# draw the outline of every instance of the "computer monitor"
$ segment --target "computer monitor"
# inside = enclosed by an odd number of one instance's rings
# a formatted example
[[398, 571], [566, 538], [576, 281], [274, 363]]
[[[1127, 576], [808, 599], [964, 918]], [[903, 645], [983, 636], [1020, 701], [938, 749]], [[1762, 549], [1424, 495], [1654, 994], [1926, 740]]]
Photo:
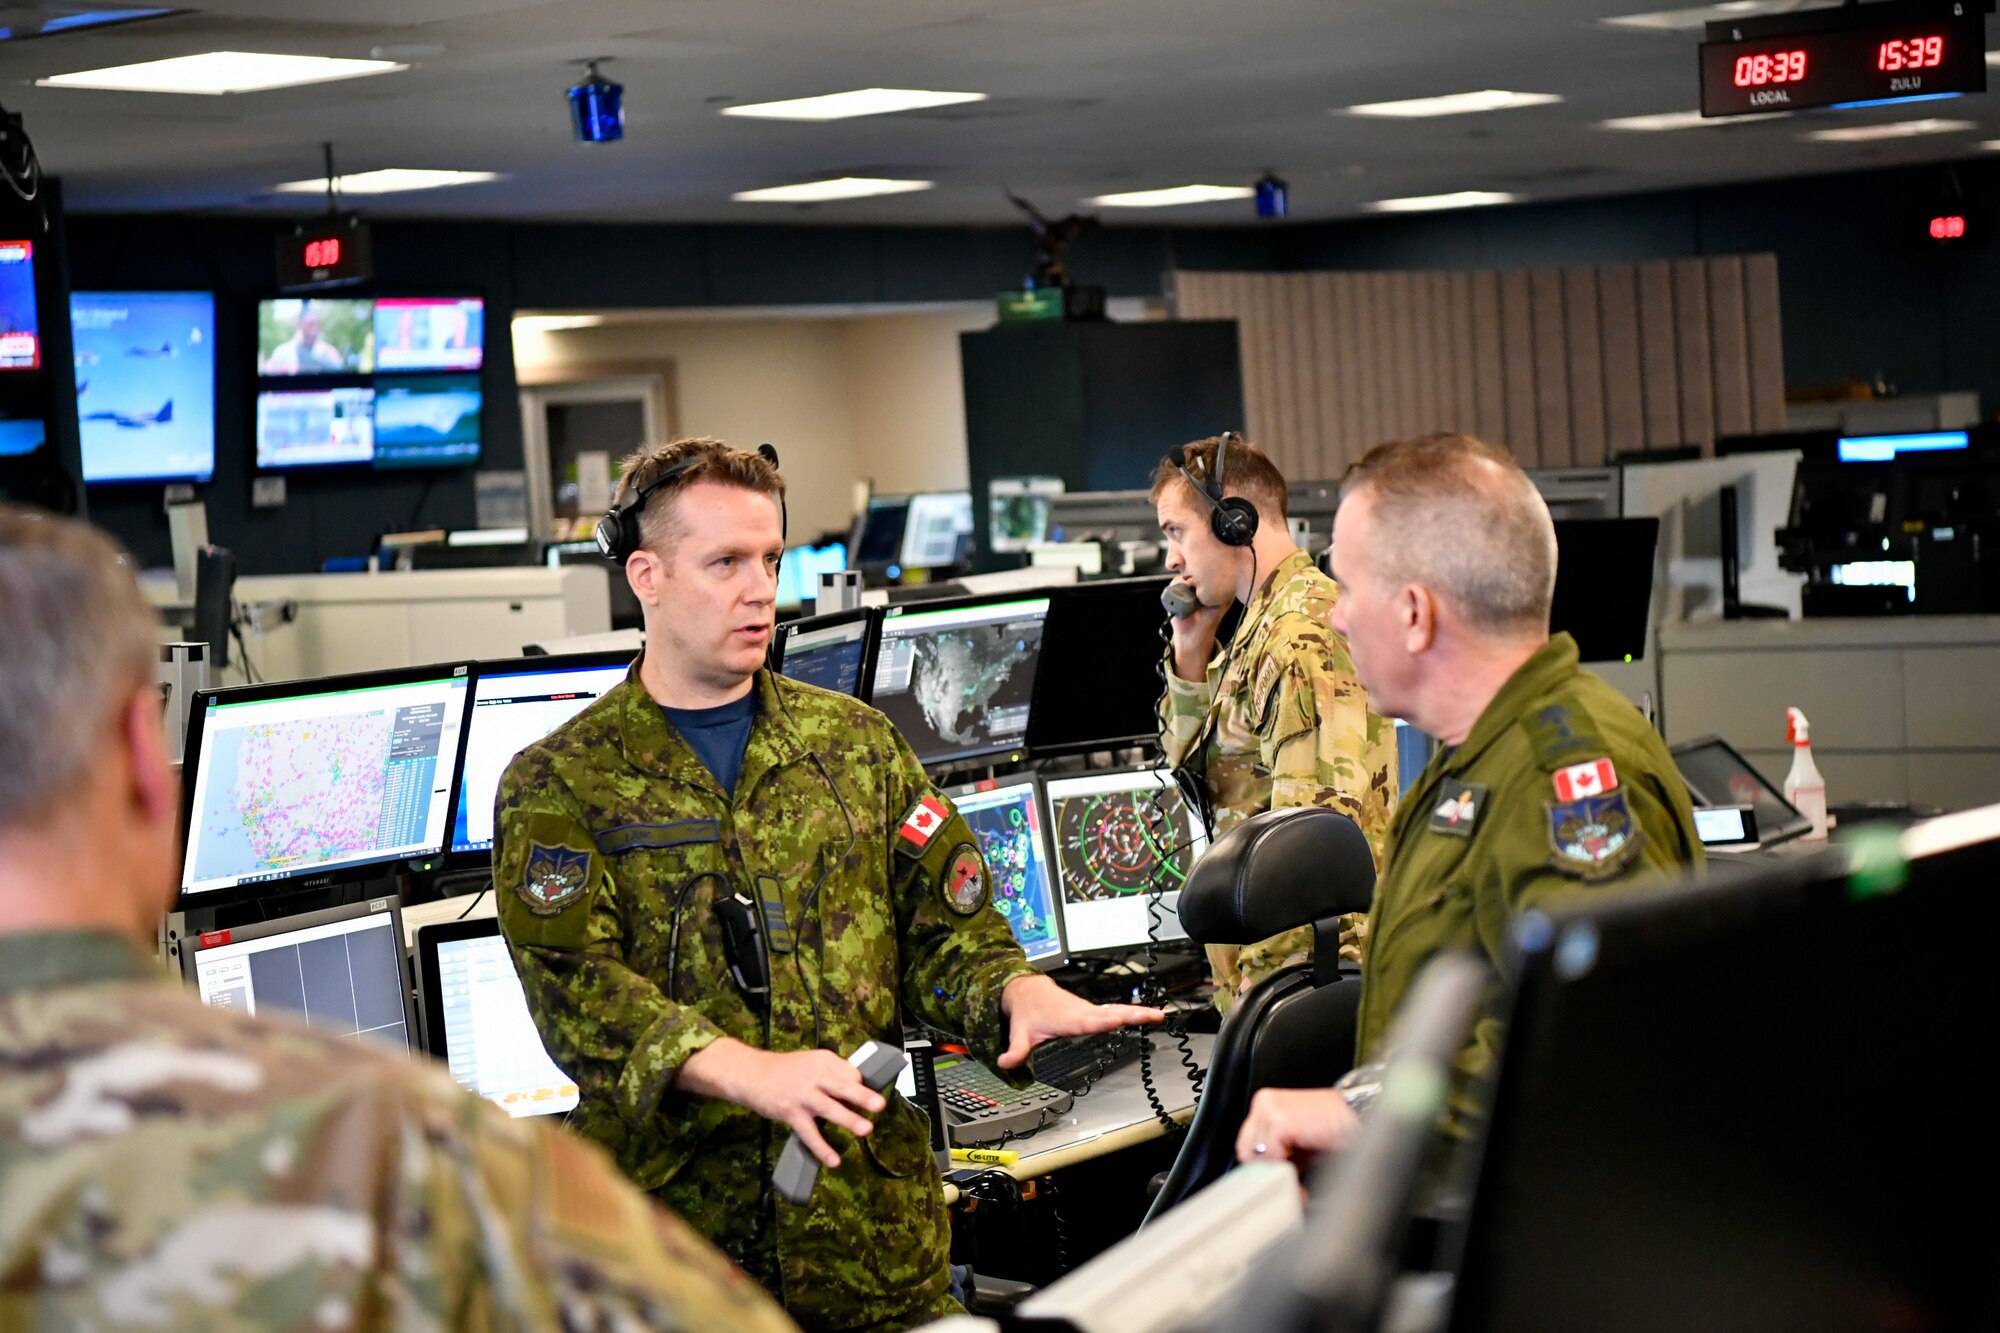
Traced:
[[1165, 648], [1161, 635], [1167, 620], [1159, 596], [1169, 580], [1162, 576], [1082, 582], [1052, 590], [1025, 743], [1030, 753], [1040, 757], [1155, 743], [1158, 733], [1157, 702], [1164, 688], [1159, 671]]
[[1978, 1150], [1990, 1121], [1987, 1059], [2000, 992], [1991, 943], [2000, 931], [2000, 806], [1918, 824], [1869, 855], [1839, 849], [1705, 882], [1637, 892], [1575, 894], [1512, 927], [1514, 995], [1463, 1234], [1449, 1327], [1457, 1333], [1566, 1329], [1883, 1330], [1993, 1327], [2000, 1223], [1984, 1201], [1994, 1172]]
[[963, 562], [973, 525], [971, 496], [968, 491], [941, 493], [924, 493], [911, 496], [905, 520], [900, 563], [904, 569], [932, 569], [948, 567]]
[[376, 382], [373, 409], [374, 465], [379, 468], [470, 466], [479, 462], [482, 436], [482, 391], [478, 374], [437, 374], [379, 377]]
[[443, 1061], [458, 1084], [495, 1103], [515, 1117], [566, 1114], [579, 1104], [579, 1086], [551, 1060], [530, 1014], [509, 948], [495, 917], [426, 925], [416, 932], [416, 962], [426, 1048], [431, 1057]]
[[70, 304], [83, 475], [86, 483], [207, 482], [215, 467], [216, 391], [214, 294], [207, 292], [77, 292], [71, 293]]
[[820, 546], [802, 545], [788, 548], [780, 565], [776, 604], [783, 609], [815, 606], [817, 600], [819, 575], [823, 572], [838, 572], [847, 569], [847, 545], [843, 542], [830, 542]]
[[370, 463], [374, 456], [374, 388], [366, 386], [264, 390], [257, 395], [256, 428], [256, 467], [271, 470]]
[[995, 554], [1021, 553], [1048, 539], [1052, 497], [1064, 493], [1065, 485], [1060, 477], [995, 477], [989, 483], [989, 546]]
[[627, 677], [633, 660], [631, 654], [615, 652], [527, 658], [480, 663], [474, 687], [474, 701], [467, 729], [450, 849], [454, 860], [482, 862], [490, 857], [495, 835], [495, 807], [501, 779], [508, 764], [524, 748], [544, 738]]
[[276, 377], [370, 374], [375, 368], [374, 302], [369, 299], [337, 298], [279, 298], [258, 302], [257, 374]]
[[1021, 745], [1026, 732], [1044, 621], [1050, 603], [1047, 597], [1000, 596], [884, 608], [869, 702], [889, 716], [926, 765], [1009, 752]]
[[783, 676], [861, 699], [868, 698], [875, 653], [878, 612], [873, 608], [862, 608], [778, 624], [774, 633], [771, 660], [771, 668]]
[[1769, 845], [1800, 836], [1811, 829], [1811, 820], [1786, 801], [1780, 791], [1752, 767], [1739, 752], [1717, 735], [1679, 743], [1669, 748], [1697, 806], [1751, 806], [1760, 845]]
[[0, 239], [0, 371], [38, 369], [41, 364], [33, 239]]
[[1208, 843], [1167, 769], [1077, 774], [1045, 780], [1065, 938], [1071, 955], [1142, 948], [1149, 942], [1186, 939], [1176, 911], [1180, 887]]
[[1063, 965], [1067, 958], [1038, 776], [1031, 773], [952, 788], [947, 793], [978, 839], [991, 877], [993, 906], [1005, 916], [1028, 960], [1044, 971]]
[[411, 1010], [398, 897], [392, 896], [204, 933], [181, 952], [183, 975], [206, 1005], [254, 1015], [285, 1011], [300, 1017], [316, 1032], [364, 1038], [406, 1052], [412, 1049], [416, 1029]]
[[483, 361], [484, 301], [476, 296], [381, 297], [374, 303], [373, 326], [375, 366], [383, 372], [433, 370], [479, 371]]
[[1659, 524], [1658, 517], [1560, 520], [1554, 523], [1558, 549], [1558, 564], [1550, 619], [1552, 632], [1568, 632], [1576, 640], [1582, 662], [1640, 661], [1645, 655]]
[[185, 851], [180, 884], [183, 906], [259, 896], [277, 887], [301, 888], [364, 874], [369, 867], [442, 855], [451, 832], [452, 801], [473, 694], [471, 663], [457, 663], [197, 693], [190, 710], [184, 772]]
[[857, 518], [850, 544], [853, 568], [882, 569], [899, 565], [911, 496], [879, 495], [870, 497], [866, 510]]

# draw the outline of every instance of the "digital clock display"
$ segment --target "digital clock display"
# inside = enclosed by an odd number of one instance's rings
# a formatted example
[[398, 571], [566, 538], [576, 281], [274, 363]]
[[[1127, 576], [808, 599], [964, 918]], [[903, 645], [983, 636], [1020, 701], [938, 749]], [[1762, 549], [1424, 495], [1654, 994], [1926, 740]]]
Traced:
[[[1744, 24], [1710, 26], [1744, 34], [1741, 39], [1710, 41], [1701, 46], [1702, 114], [1716, 117], [1982, 91], [1987, 87], [1982, 14], [1971, 4], [1916, 6], [1883, 3], [1785, 16], [1785, 33]], [[1809, 21], [1826, 25], [1817, 31], [1802, 30]], [[1918, 19], [1907, 17], [1920, 9], [1929, 17]]]

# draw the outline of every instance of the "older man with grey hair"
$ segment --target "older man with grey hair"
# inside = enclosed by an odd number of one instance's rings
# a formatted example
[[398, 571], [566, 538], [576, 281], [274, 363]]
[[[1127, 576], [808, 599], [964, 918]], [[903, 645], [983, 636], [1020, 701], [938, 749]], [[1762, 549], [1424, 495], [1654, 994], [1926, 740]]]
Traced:
[[[1378, 445], [1349, 469], [1330, 552], [1341, 595], [1332, 616], [1375, 709], [1406, 720], [1439, 742], [1438, 752], [1406, 793], [1390, 831], [1371, 917], [1359, 1021], [1357, 1065], [1380, 1061], [1391, 1017], [1424, 963], [1443, 949], [1473, 949], [1498, 962], [1509, 921], [1523, 910], [1567, 893], [1597, 890], [1702, 861], [1688, 792], [1666, 747], [1635, 706], [1580, 663], [1570, 635], [1549, 633], [1557, 551], [1550, 513], [1532, 482], [1503, 450], [1466, 436], [1443, 434]], [[1305, 1157], [1344, 1145], [1356, 1123], [1342, 1096], [1331, 1089], [1259, 1092], [1238, 1140], [1243, 1158]], [[1491, 1065], [1501, 1024], [1490, 1008], [1480, 1019], [1458, 1066], [1475, 1076]], [[1476, 1107], [1461, 1085], [1446, 1129], [1461, 1136]]]
[[444, 1072], [353, 1041], [204, 1006], [167, 982], [144, 954], [175, 891], [178, 790], [165, 754], [153, 619], [116, 547], [84, 524], [0, 503], [0, 1275], [0, 1326], [66, 1328], [544, 1329], [566, 1327], [757, 1331], [794, 1328], [752, 1282], [620, 1178], [602, 1152], [540, 1122], [519, 1121], [459, 1089]]

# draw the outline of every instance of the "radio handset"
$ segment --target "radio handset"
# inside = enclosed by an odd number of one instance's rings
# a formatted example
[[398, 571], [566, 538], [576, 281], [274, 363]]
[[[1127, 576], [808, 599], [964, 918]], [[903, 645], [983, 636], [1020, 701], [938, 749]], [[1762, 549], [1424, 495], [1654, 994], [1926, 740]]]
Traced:
[[1199, 611], [1202, 607], [1191, 586], [1182, 580], [1176, 579], [1165, 586], [1160, 595], [1161, 604], [1167, 615], [1174, 619], [1183, 619]]
[[771, 978], [759, 913], [756, 905], [741, 893], [734, 893], [717, 901], [715, 911], [722, 929], [724, 954], [733, 978], [746, 1001], [759, 1013], [769, 1012]]

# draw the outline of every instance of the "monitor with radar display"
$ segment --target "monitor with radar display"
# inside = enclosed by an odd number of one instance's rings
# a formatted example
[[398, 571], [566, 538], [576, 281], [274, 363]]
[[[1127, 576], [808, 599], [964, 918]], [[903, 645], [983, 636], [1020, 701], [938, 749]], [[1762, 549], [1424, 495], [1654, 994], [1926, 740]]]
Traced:
[[1041, 803], [1039, 778], [1031, 773], [949, 789], [948, 794], [977, 837], [991, 877], [991, 902], [1006, 918], [1028, 960], [1044, 971], [1066, 962], [1061, 916], [1057, 907], [1045, 814]]
[[1048, 597], [998, 596], [939, 603], [890, 606], [884, 610], [870, 702], [890, 717], [924, 764], [937, 764], [1006, 752], [1021, 745], [1025, 737]]
[[579, 1104], [579, 1086], [552, 1061], [529, 1012], [521, 982], [496, 917], [427, 925], [418, 930], [416, 946], [419, 988], [427, 1052], [445, 1063], [456, 1082], [518, 1117], [569, 1113]]
[[195, 695], [187, 725], [184, 797], [186, 848], [181, 880], [182, 902], [254, 896], [284, 881], [330, 881], [384, 863], [439, 856], [451, 832], [451, 802], [471, 700], [471, 665], [460, 663], [206, 692]]
[[911, 496], [905, 520], [900, 562], [904, 569], [936, 569], [960, 563], [965, 557], [966, 542], [973, 530], [972, 502], [969, 492], [920, 493]]
[[1185, 940], [1176, 911], [1180, 887], [1208, 844], [1167, 769], [1073, 775], [1048, 779], [1046, 785], [1065, 938], [1070, 954], [1142, 948], [1151, 940]]
[[633, 655], [614, 652], [529, 658], [481, 664], [475, 685], [450, 849], [454, 857], [486, 858], [493, 848], [496, 798], [505, 768], [522, 749], [541, 740], [627, 677]]
[[857, 698], [866, 698], [875, 644], [876, 611], [870, 607], [783, 623], [776, 627], [773, 641], [772, 666], [780, 675]]
[[414, 1045], [398, 898], [392, 896], [201, 934], [194, 949], [182, 949], [182, 969], [204, 1004], [252, 1015], [286, 1011], [302, 1018], [316, 1032], [364, 1038], [408, 1053]]

